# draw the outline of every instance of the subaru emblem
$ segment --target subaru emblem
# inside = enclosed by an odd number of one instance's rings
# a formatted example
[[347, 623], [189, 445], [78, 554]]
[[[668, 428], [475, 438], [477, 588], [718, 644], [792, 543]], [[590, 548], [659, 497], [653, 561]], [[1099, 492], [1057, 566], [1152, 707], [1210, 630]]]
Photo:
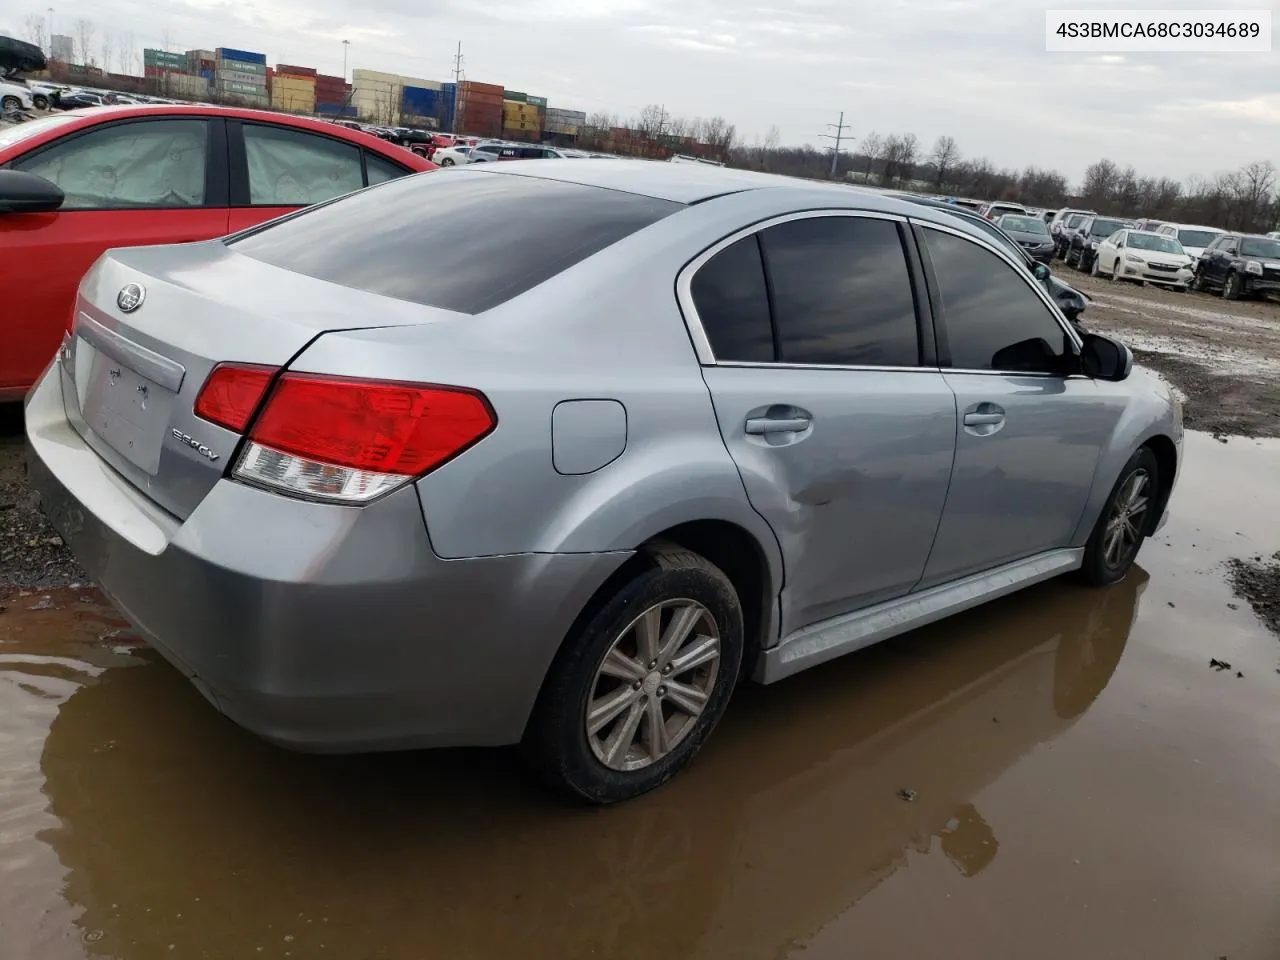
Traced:
[[145, 298], [145, 288], [137, 283], [129, 283], [122, 288], [117, 296], [117, 304], [120, 310], [125, 313], [131, 313], [141, 306]]

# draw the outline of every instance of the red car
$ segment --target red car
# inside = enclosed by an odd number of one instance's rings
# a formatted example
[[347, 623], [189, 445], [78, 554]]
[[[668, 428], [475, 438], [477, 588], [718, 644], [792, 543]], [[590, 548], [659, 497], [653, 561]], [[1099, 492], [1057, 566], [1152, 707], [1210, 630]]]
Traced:
[[[56, 351], [71, 312], [78, 283], [91, 264], [108, 248], [196, 241], [218, 237], [371, 184], [437, 167], [426, 159], [376, 137], [327, 122], [255, 110], [195, 105], [128, 105], [69, 112], [0, 128], [0, 290], [4, 290], [0, 321], [0, 401], [20, 399]], [[9, 170], [33, 174], [57, 186], [56, 191], [38, 179], [4, 174]]]

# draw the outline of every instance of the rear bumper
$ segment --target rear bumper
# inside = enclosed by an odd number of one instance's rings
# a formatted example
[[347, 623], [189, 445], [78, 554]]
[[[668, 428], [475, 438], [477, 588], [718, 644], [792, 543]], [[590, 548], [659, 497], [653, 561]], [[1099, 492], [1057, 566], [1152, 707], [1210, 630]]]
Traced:
[[551, 658], [591, 594], [629, 554], [518, 555], [443, 561], [432, 552], [412, 486], [363, 509], [300, 502], [223, 479], [184, 522], [156, 508], [97, 456], [66, 421], [57, 370], [43, 377], [27, 398], [28, 469], [42, 506], [79, 561], [144, 638], [180, 669], [223, 714], [266, 739], [296, 749], [337, 752], [432, 746], [495, 745], [518, 741]]

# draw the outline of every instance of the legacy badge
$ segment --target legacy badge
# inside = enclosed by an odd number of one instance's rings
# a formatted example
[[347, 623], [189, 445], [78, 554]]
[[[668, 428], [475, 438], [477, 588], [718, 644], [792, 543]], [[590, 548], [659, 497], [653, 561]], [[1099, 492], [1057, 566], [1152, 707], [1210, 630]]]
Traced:
[[219, 455], [189, 435], [183, 433], [175, 427], [171, 431], [173, 437], [194, 450], [198, 453], [212, 462], [219, 459]]

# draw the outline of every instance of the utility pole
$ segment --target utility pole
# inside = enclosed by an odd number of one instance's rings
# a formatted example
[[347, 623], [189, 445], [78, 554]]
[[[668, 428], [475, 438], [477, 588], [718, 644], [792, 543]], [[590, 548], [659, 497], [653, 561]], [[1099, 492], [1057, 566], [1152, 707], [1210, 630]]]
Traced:
[[342, 42], [344, 49], [344, 53], [343, 82], [345, 83], [347, 79], [348, 55], [350, 41], [344, 39]]
[[454, 66], [453, 73], [454, 77], [453, 108], [451, 114], [451, 133], [457, 133], [458, 119], [457, 114], [458, 98], [464, 60], [462, 52], [462, 44], [459, 40], [454, 60]]
[[834, 124], [829, 123], [825, 126], [836, 130], [836, 134], [826, 134], [820, 135], [822, 138], [834, 140], [834, 145], [832, 149], [832, 161], [830, 171], [830, 175], [833, 179], [836, 175], [841, 142], [845, 137], [843, 131], [851, 127], [843, 123], [843, 112], [841, 110], [838, 123]]

